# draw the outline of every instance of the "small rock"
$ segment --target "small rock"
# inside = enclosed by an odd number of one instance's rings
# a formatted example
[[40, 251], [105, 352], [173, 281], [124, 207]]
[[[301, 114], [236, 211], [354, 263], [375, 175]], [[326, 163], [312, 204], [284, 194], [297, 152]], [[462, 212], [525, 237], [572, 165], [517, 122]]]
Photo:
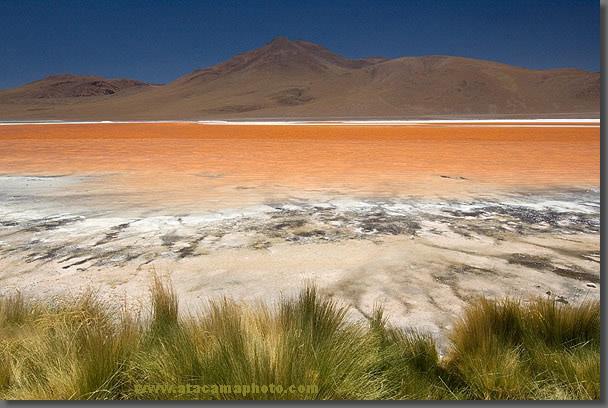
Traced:
[[586, 286], [590, 288], [596, 288], [596, 285], [592, 283], [586, 283]]

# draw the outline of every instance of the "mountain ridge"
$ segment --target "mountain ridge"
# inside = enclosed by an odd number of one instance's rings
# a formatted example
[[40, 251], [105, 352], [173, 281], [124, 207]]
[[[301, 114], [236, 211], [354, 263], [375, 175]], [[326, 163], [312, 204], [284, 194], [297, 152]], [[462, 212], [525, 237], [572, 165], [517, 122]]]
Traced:
[[140, 81], [87, 76], [55, 75], [13, 89], [0, 91], [0, 119], [72, 119], [76, 118], [133, 119], [168, 119], [286, 117], [405, 117], [488, 115], [599, 115], [600, 74], [571, 68], [533, 70], [497, 62], [463, 57], [435, 55], [427, 56], [408, 56], [389, 59], [380, 57], [349, 59], [311, 42], [278, 37], [261, 47], [238, 54], [224, 62], [190, 72], [164, 85], [151, 85]]
[[74, 98], [107, 95], [111, 95], [129, 88], [150, 86], [150, 84], [137, 80], [121, 78], [110, 79], [99, 76], [83, 75], [79, 75], [67, 73], [61, 74], [51, 74], [41, 79], [30, 82], [20, 87], [0, 91], [0, 95], [4, 93], [10, 94], [12, 97], [41, 98]]

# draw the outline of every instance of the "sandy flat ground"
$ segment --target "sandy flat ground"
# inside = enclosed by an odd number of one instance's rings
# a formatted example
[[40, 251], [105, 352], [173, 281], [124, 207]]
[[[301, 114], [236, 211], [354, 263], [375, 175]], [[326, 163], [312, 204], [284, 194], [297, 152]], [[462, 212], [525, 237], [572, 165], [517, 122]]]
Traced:
[[564, 302], [599, 296], [599, 184], [600, 138], [597, 125], [557, 123], [518, 127], [446, 125], [265, 125], [178, 123], [121, 123], [0, 126], [0, 293], [18, 289], [39, 297], [96, 287], [104, 296], [136, 303], [146, 296], [148, 279], [153, 272], [171, 275], [184, 306], [194, 307], [200, 299], [225, 295], [241, 299], [270, 300], [293, 292], [312, 279], [322, 290], [353, 306], [353, 316], [364, 317], [377, 301], [385, 304], [394, 324], [419, 327], [441, 335], [472, 296], [551, 295]]

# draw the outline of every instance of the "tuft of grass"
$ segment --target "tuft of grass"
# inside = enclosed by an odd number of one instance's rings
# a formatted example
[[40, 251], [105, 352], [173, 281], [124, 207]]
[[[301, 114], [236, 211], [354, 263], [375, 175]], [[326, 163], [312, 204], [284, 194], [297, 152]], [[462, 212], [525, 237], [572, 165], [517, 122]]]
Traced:
[[[99, 299], [93, 291], [74, 298], [56, 299], [50, 304], [25, 299], [19, 294], [0, 299], [0, 399], [436, 399], [600, 399], [600, 325], [599, 302], [587, 301], [577, 305], [562, 305], [550, 299], [535, 299], [525, 302], [508, 299], [497, 301], [479, 299], [470, 304], [450, 334], [451, 346], [445, 357], [440, 357], [433, 337], [421, 332], [391, 327], [381, 307], [376, 307], [366, 322], [354, 322], [346, 318], [348, 308], [321, 294], [314, 285], [307, 285], [296, 298], [286, 298], [274, 305], [249, 305], [225, 299], [211, 301], [203, 312], [189, 315], [179, 313], [177, 297], [170, 283], [156, 276], [151, 283], [149, 318], [143, 319]], [[308, 389], [279, 393], [229, 393], [223, 392], [189, 393], [178, 388], [186, 384], [229, 385], [243, 384], [306, 385]], [[142, 390], [138, 385], [160, 385]]]
[[0, 299], [0, 327], [11, 325], [20, 325], [26, 319], [29, 314], [34, 311], [29, 308], [30, 304], [26, 305], [21, 292], [16, 292], [16, 293]]
[[123, 321], [113, 321], [113, 309], [99, 300], [93, 292], [87, 292], [75, 299], [62, 299], [51, 305], [24, 305], [27, 310], [37, 312], [24, 314], [17, 322], [4, 319], [3, 331], [8, 325], [10, 336], [0, 336], [1, 359], [3, 363], [0, 387], [0, 395], [5, 399], [109, 399], [118, 397], [123, 370], [131, 352], [138, 346], [135, 327]]
[[600, 344], [600, 312], [599, 301], [586, 300], [576, 305], [568, 305], [549, 299], [538, 299], [526, 306], [528, 331], [549, 347], [572, 349], [588, 343]]
[[509, 299], [498, 301], [480, 299], [468, 307], [463, 317], [451, 332], [452, 348], [446, 359], [446, 368], [464, 384], [470, 397], [476, 399], [599, 399], [600, 306], [598, 301], [585, 301], [577, 305], [566, 305], [549, 298], [543, 299], [539, 298], [526, 303]]
[[172, 287], [165, 282], [158, 276], [154, 274], [150, 289], [151, 295], [152, 317], [151, 327], [153, 331], [164, 332], [172, 329], [177, 325], [178, 319], [178, 302], [177, 297]]

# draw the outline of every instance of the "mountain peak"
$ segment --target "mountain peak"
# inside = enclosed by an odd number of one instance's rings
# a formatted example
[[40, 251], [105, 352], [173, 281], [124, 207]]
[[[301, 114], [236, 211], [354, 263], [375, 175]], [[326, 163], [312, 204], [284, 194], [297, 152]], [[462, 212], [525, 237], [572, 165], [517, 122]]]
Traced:
[[274, 38], [268, 43], [261, 47], [251, 51], [250, 53], [258, 54], [267, 53], [281, 53], [285, 52], [296, 53], [301, 53], [305, 51], [301, 46], [301, 41], [293, 41], [284, 36], [279, 36]]
[[269, 44], [272, 45], [287, 45], [293, 42], [287, 38], [289, 37], [283, 36], [276, 36], [278, 37], [274, 37]]
[[45, 80], [59, 80], [72, 79], [82, 77], [74, 74], [68, 73], [61, 73], [59, 74], [50, 74], [43, 78]]
[[211, 67], [197, 70], [190, 74], [180, 78], [175, 82], [182, 83], [189, 82], [195, 79], [205, 81], [217, 79], [218, 77], [238, 72], [255, 70], [267, 73], [280, 72], [287, 74], [309, 72], [332, 74], [342, 74], [350, 70], [364, 67], [379, 62], [379, 60], [352, 60], [334, 53], [322, 46], [311, 42], [300, 40], [291, 40], [284, 36], [277, 36], [260, 48], [240, 54], [225, 62]]

